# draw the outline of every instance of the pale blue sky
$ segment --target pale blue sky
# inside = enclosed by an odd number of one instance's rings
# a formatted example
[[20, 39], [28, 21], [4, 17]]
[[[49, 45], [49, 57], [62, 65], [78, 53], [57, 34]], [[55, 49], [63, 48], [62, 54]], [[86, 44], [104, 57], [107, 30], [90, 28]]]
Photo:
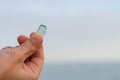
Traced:
[[46, 36], [44, 46], [45, 44], [45, 50], [46, 62], [64, 62], [71, 61], [75, 62], [86, 61], [119, 61], [120, 59], [120, 6], [120, 1], [116, 0], [110, 0], [112, 1], [106, 0], [54, 0], [22, 0], [18, 1], [14, 0], [0, 0], [0, 33], [1, 31], [0, 38], [1, 36], [0, 43], [0, 47], [4, 47], [5, 46], [10, 45], [14, 46], [17, 45], [16, 37], [21, 34], [29, 35], [29, 33], [30, 33], [37, 30], [37, 29], [40, 24], [44, 24], [48, 27], [48, 31]]

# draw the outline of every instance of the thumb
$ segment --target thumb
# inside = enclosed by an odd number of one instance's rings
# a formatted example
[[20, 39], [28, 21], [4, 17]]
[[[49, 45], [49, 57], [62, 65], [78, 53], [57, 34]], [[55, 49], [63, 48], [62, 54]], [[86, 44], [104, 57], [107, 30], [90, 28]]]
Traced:
[[20, 60], [24, 61], [25, 60], [32, 55], [36, 53], [35, 52], [42, 46], [43, 39], [42, 36], [37, 33], [35, 33], [35, 32], [31, 34], [29, 39], [25, 40], [18, 48], [19, 53], [20, 51], [19, 58], [23, 58]]

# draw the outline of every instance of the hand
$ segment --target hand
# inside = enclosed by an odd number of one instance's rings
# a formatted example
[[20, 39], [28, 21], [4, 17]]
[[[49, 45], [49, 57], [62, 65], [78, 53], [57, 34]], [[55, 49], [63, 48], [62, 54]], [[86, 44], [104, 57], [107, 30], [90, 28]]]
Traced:
[[41, 72], [44, 61], [43, 46], [42, 47], [43, 38], [38, 34], [34, 32], [30, 36], [30, 38], [26, 37], [27, 36], [22, 35], [18, 37], [18, 41], [20, 45], [21, 46], [13, 47], [7, 47], [0, 50], [0, 80], [37, 80], [40, 73]]

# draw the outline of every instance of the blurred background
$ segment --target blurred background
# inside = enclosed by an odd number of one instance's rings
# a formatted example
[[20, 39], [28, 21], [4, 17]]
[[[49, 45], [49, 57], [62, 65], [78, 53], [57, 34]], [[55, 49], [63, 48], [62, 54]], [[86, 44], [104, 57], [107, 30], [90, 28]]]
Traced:
[[4, 47], [9, 45], [14, 46], [18, 45], [16, 38], [20, 35], [23, 34], [29, 36], [30, 33], [36, 31], [39, 25], [42, 24], [46, 25], [48, 28], [47, 35], [44, 37], [45, 63], [43, 70], [40, 76], [39, 80], [120, 80], [120, 1], [118, 0], [0, 0], [0, 48]]

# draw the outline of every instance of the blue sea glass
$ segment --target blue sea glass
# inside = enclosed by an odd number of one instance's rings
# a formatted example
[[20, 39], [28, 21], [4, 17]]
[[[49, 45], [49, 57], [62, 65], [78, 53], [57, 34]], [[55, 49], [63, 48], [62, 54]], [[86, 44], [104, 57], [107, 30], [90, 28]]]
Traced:
[[42, 24], [41, 24], [38, 29], [37, 32], [38, 33], [42, 35], [43, 36], [45, 36], [47, 31], [47, 26], [46, 26]]

